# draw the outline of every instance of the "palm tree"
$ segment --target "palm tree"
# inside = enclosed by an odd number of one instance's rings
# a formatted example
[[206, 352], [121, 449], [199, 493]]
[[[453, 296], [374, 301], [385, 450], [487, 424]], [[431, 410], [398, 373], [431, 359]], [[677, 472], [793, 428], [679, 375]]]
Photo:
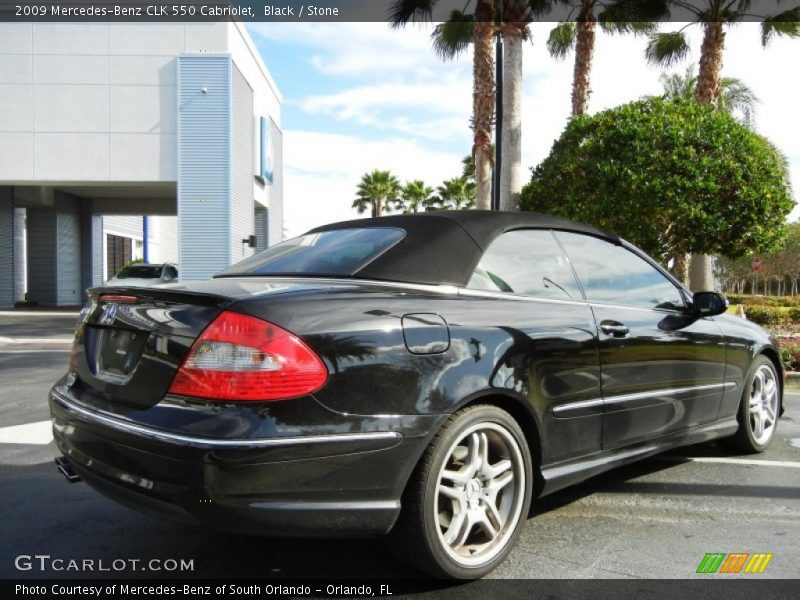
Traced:
[[457, 177], [443, 182], [437, 189], [438, 197], [437, 208], [457, 210], [474, 208], [476, 201], [476, 192], [474, 184], [470, 183], [465, 177]]
[[[476, 7], [473, 30], [455, 11], [449, 21], [438, 26], [434, 32], [434, 45], [439, 55], [451, 57], [465, 50], [470, 39], [480, 39], [488, 45], [496, 31], [502, 35], [504, 42], [503, 58], [502, 151], [503, 160], [500, 167], [499, 186], [500, 206], [501, 210], [516, 210], [523, 183], [523, 170], [521, 157], [523, 54], [523, 41], [530, 38], [529, 24], [534, 16], [547, 11], [552, 3], [548, 0], [495, 0], [497, 15], [489, 33], [489, 22], [480, 16]], [[482, 137], [482, 152], [489, 154], [489, 165], [494, 165], [494, 150], [487, 147], [488, 138]], [[476, 177], [478, 208], [489, 208], [489, 202], [482, 202], [480, 177]], [[491, 123], [485, 122], [483, 129], [487, 135], [491, 135]], [[494, 66], [483, 64], [484, 70]], [[484, 106], [482, 114], [490, 114]], [[491, 185], [484, 193], [490, 194]], [[493, 56], [489, 47], [489, 59]]]
[[[472, 117], [473, 145], [472, 152], [476, 166], [476, 190], [478, 208], [489, 209], [491, 204], [491, 185], [492, 159], [490, 151], [495, 100], [494, 63], [493, 43], [495, 11], [494, 0], [474, 0], [475, 8], [472, 14], [457, 10], [452, 11], [449, 21], [436, 26], [433, 33], [434, 50], [444, 59], [451, 59], [465, 50], [471, 41], [474, 45], [473, 60], [473, 113]], [[401, 27], [411, 22], [430, 21], [436, 0], [395, 0], [388, 18], [394, 27]]]
[[[694, 20], [677, 31], [655, 33], [651, 35], [646, 51], [646, 58], [652, 64], [668, 66], [685, 58], [690, 51], [685, 32], [686, 28], [695, 25], [700, 25], [704, 32], [700, 55], [698, 76], [695, 88], [695, 99], [702, 105], [717, 102], [722, 90], [722, 70], [725, 35], [725, 27], [757, 16], [761, 19], [761, 45], [765, 47], [774, 36], [800, 37], [800, 7], [795, 7], [771, 16], [750, 14], [751, 0], [701, 0], [691, 3], [680, 0], [668, 0], [670, 4], [680, 7], [683, 12], [692, 14]], [[714, 286], [711, 256], [696, 253], [692, 258], [689, 279], [692, 290], [712, 290]]]
[[530, 39], [529, 24], [535, 13], [543, 10], [541, 2], [526, 0], [498, 0], [499, 25], [503, 40], [503, 83], [501, 137], [501, 151], [502, 161], [500, 166], [499, 187], [500, 209], [505, 210], [516, 210], [523, 183], [523, 173], [521, 152], [522, 140], [522, 92], [523, 70], [523, 42]]
[[635, 4], [625, 0], [561, 0], [569, 9], [567, 19], [551, 30], [547, 43], [549, 53], [558, 60], [564, 59], [571, 50], [575, 49], [575, 58], [572, 89], [572, 116], [584, 115], [588, 109], [589, 98], [591, 93], [590, 82], [594, 51], [597, 23], [606, 33], [631, 33], [635, 35], [652, 34], [657, 26], [650, 20], [659, 17], [663, 9], [659, 10], [658, 6], [645, 3]]
[[357, 189], [357, 198], [353, 201], [352, 205], [361, 215], [370, 208], [372, 217], [380, 217], [386, 204], [395, 203], [400, 193], [400, 184], [397, 178], [388, 171], [382, 171], [377, 169], [363, 175]]
[[400, 198], [396, 204], [396, 208], [406, 214], [419, 212], [425, 209], [429, 204], [434, 192], [433, 188], [426, 186], [423, 180], [408, 181], [400, 190]]
[[[720, 85], [720, 93], [715, 102], [719, 109], [738, 116], [740, 121], [749, 128], [753, 126], [757, 105], [760, 101], [751, 88], [738, 78], [722, 77]], [[662, 74], [660, 78], [664, 91], [663, 96], [667, 99], [690, 99], [695, 98], [697, 81], [693, 66], [689, 66], [684, 73]]]

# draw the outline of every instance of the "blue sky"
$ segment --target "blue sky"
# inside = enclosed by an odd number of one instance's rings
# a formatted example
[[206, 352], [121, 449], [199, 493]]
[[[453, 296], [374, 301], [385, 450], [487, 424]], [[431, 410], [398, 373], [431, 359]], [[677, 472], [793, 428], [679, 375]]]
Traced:
[[[257, 23], [247, 25], [283, 96], [281, 126], [284, 132], [285, 196], [286, 200], [285, 229], [294, 236], [316, 225], [357, 216], [350, 206], [360, 174], [375, 168], [390, 169], [402, 180], [421, 178], [432, 187], [460, 173], [460, 159], [470, 151], [471, 55], [444, 64], [430, 49], [430, 26], [393, 30], [384, 23]], [[800, 97], [800, 80], [790, 74], [795, 72], [800, 41], [778, 40], [765, 50], [760, 47], [758, 25], [747, 22], [727, 33], [724, 74], [742, 78], [762, 100], [756, 119], [757, 129], [775, 142], [790, 159], [796, 198], [800, 185], [800, 131], [785, 124], [795, 115], [796, 98]], [[535, 24], [531, 43], [525, 46], [523, 100], [523, 163], [526, 168], [542, 160], [568, 120], [572, 56], [558, 63], [547, 56], [544, 43], [551, 24]], [[648, 67], [643, 59], [644, 39], [600, 35], [596, 49], [590, 110], [596, 111], [660, 92], [659, 70]], [[670, 71], [683, 71], [688, 64], [696, 64], [700, 43], [699, 30], [693, 32], [691, 57]], [[800, 217], [797, 208], [791, 218]]]

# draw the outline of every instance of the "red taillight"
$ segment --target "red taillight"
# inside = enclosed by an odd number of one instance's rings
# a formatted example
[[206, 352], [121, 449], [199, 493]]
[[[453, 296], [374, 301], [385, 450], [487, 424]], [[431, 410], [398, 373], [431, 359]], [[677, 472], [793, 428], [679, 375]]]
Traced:
[[119, 295], [105, 294], [99, 297], [99, 302], [115, 303], [120, 304], [134, 304], [137, 302], [137, 298], [135, 296], [123, 295]]
[[254, 317], [228, 311], [220, 313], [195, 342], [172, 382], [168, 393], [179, 395], [218, 400], [243, 401], [265, 401], [286, 399], [304, 395], [320, 389], [327, 380], [327, 369], [321, 359], [295, 335], [273, 324]]

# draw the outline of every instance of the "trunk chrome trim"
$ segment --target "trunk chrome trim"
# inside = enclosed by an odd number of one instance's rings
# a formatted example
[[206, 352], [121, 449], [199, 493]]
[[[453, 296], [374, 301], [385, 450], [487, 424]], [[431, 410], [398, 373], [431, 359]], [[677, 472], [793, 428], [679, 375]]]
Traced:
[[[569, 418], [569, 413], [611, 405], [616, 405], [655, 397], [676, 395], [695, 391], [709, 391], [718, 389], [731, 390], [737, 387], [736, 382], [723, 382], [725, 383], [709, 384], [665, 389], [599, 398], [574, 402], [553, 407], [553, 415], [560, 418]], [[583, 414], [575, 416], [589, 416]]]
[[107, 426], [116, 430], [161, 442], [204, 448], [223, 449], [279, 447], [307, 444], [320, 444], [362, 441], [400, 440], [404, 436], [397, 432], [379, 432], [357, 433], [253, 439], [226, 439], [197, 437], [174, 433], [126, 421], [84, 408], [56, 391], [51, 391], [51, 398], [64, 409], [88, 422]]

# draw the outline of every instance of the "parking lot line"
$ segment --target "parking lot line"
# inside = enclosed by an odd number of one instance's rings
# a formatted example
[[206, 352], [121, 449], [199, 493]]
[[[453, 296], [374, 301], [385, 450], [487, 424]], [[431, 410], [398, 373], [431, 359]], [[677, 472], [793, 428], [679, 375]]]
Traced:
[[7, 444], [22, 444], [45, 445], [49, 444], [53, 440], [52, 429], [52, 425], [50, 420], [47, 420], [25, 424], [5, 427], [0, 428], [0, 443]]

